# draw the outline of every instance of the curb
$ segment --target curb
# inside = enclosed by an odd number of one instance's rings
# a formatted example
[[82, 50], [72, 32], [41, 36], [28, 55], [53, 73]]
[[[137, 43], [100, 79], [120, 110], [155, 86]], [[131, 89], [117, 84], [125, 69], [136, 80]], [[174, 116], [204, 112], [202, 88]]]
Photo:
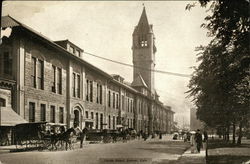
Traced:
[[10, 150], [7, 149], [7, 150], [2, 149], [2, 151], [0, 148], [0, 154], [10, 153]]

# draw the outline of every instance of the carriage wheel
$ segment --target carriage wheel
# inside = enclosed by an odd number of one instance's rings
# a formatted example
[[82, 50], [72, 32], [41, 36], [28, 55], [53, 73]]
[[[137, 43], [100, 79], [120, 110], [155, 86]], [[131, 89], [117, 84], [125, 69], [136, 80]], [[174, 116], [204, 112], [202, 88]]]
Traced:
[[47, 139], [46, 139], [44, 140], [43, 141], [43, 147], [42, 145], [43, 149], [49, 149], [49, 148], [51, 145], [51, 140]]

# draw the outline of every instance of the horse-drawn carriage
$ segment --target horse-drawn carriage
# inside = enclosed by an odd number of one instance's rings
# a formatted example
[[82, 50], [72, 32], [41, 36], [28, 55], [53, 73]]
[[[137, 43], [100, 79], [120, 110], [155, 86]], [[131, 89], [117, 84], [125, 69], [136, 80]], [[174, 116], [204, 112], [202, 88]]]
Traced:
[[73, 128], [71, 128], [67, 130], [65, 130], [65, 124], [59, 124], [43, 122], [36, 122], [34, 123], [29, 123], [17, 124], [14, 128], [14, 139], [17, 149], [19, 145], [20, 146], [26, 145], [26, 149], [28, 147], [33, 147], [37, 148], [54, 150], [60, 148], [64, 148], [65, 146], [66, 149], [71, 148], [73, 144], [76, 139], [76, 137], [74, 133], [75, 132]]
[[27, 123], [17, 124], [14, 128], [13, 132], [14, 136], [14, 142], [16, 145], [16, 146], [20, 145], [21, 146], [26, 145], [26, 147], [33, 145], [39, 146], [43, 143], [43, 139], [45, 132], [45, 128], [46, 122], [38, 122], [34, 123]]
[[134, 129], [130, 129], [120, 130], [122, 129], [114, 130], [107, 129], [99, 130], [92, 129], [88, 131], [86, 139], [92, 143], [100, 142], [107, 143], [122, 141], [125, 142], [128, 140], [133, 139], [135, 139], [137, 135], [136, 131]]
[[70, 128], [66, 130], [66, 125], [64, 124], [53, 123], [43, 122], [36, 122], [32, 123], [27, 123], [17, 124], [13, 129], [14, 142], [17, 148], [26, 145], [26, 149], [28, 147], [52, 150], [65, 149], [67, 150], [68, 148], [73, 149], [76, 142], [80, 139], [80, 147], [81, 149], [84, 140], [90, 141], [90, 143], [96, 143], [100, 142], [104, 143], [108, 143], [120, 141], [126, 142], [128, 140], [136, 138], [136, 131], [132, 129], [123, 129], [113, 130], [107, 129], [97, 130], [84, 128], [82, 131], [80, 128]]

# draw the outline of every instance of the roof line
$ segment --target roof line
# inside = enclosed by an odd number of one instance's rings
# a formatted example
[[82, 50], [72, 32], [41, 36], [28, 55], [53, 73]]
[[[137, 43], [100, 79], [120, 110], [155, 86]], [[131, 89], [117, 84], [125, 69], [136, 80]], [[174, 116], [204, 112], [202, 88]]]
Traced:
[[22, 27], [38, 36], [44, 39], [54, 46], [56, 47], [54, 48], [58, 48], [65, 53], [66, 53], [71, 57], [76, 59], [89, 67], [93, 67], [91, 68], [94, 69], [98, 71], [103, 74], [109, 78], [111, 78], [113, 77], [109, 74], [103, 71], [97, 67], [89, 63], [81, 58], [76, 57], [76, 56], [69, 52], [65, 49], [57, 44], [53, 41], [47, 37], [38, 32], [30, 27], [20, 22], [13, 18], [14, 17], [8, 16], [16, 22]]

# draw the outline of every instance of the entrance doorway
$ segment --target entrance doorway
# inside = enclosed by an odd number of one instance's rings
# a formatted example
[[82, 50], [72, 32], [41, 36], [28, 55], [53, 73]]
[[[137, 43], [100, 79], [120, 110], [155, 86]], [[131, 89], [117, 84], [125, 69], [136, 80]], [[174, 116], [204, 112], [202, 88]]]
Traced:
[[74, 127], [76, 127], [80, 126], [80, 114], [79, 110], [74, 110]]

